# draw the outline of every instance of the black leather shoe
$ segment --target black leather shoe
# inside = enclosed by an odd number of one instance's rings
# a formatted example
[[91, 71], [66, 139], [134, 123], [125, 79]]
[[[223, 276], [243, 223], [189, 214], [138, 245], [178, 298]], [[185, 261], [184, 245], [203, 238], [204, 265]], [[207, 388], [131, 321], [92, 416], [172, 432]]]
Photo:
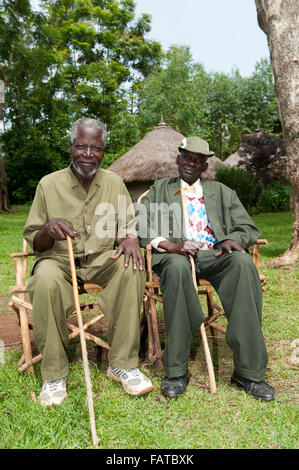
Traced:
[[274, 388], [264, 381], [258, 382], [252, 381], [248, 379], [242, 377], [235, 373], [231, 378], [231, 383], [242, 389], [247, 393], [253, 396], [254, 398], [266, 401], [270, 401], [274, 399]]
[[184, 395], [185, 392], [190, 379], [190, 375], [188, 371], [187, 371], [185, 375], [183, 376], [172, 378], [165, 377], [161, 385], [161, 390], [163, 395], [170, 398], [176, 398], [180, 396]]

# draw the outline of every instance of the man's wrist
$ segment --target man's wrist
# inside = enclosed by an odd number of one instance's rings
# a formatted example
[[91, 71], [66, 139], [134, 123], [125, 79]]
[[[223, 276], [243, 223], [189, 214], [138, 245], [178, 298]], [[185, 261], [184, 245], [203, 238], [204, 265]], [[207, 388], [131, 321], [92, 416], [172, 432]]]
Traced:
[[139, 245], [139, 241], [138, 237], [137, 237], [133, 235], [129, 234], [124, 238], [119, 239], [118, 244], [119, 245], [120, 245], [124, 242], [130, 240], [136, 240], [138, 243]]
[[177, 244], [174, 243], [168, 240], [164, 240], [159, 243], [158, 247], [168, 252], [175, 253], [177, 250]]
[[52, 247], [54, 243], [54, 240], [49, 234], [46, 227], [46, 223], [36, 234], [33, 243], [33, 247], [35, 251], [41, 252]]
[[150, 243], [153, 248], [160, 252], [165, 252], [165, 250], [161, 247], [159, 246], [161, 242], [167, 240], [166, 238], [159, 236], [152, 240], [151, 241]]

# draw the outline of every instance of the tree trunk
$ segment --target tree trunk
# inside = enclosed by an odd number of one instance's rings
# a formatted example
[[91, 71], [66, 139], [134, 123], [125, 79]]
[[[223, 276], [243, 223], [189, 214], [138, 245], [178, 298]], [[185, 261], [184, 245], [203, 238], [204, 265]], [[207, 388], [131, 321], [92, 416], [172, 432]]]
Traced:
[[8, 201], [7, 180], [4, 163], [1, 152], [0, 153], [0, 212], [6, 211], [10, 212], [12, 211], [9, 205]]
[[278, 258], [272, 261], [272, 265], [276, 267], [296, 262], [299, 256], [299, 49], [299, 0], [255, 0], [259, 25], [267, 36], [275, 82], [276, 92], [278, 103], [278, 109], [281, 121], [287, 159], [287, 173], [292, 191], [290, 206], [294, 221], [290, 245], [286, 252]]

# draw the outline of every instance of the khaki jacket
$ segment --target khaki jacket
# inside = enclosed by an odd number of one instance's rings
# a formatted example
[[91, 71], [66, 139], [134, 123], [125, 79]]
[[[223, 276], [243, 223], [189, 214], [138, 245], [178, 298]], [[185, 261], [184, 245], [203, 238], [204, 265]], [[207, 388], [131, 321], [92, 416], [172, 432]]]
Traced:
[[[136, 235], [133, 205], [128, 192], [121, 178], [110, 171], [101, 169], [97, 172], [87, 193], [73, 173], [70, 167], [49, 174], [40, 180], [36, 192], [24, 230], [24, 237], [32, 248], [36, 233], [49, 221], [56, 218], [68, 221], [78, 237], [73, 243], [75, 256], [79, 258], [96, 258], [100, 262], [98, 256], [114, 249], [119, 240], [129, 234]], [[68, 259], [68, 253], [66, 241], [55, 241], [51, 248], [40, 253], [35, 251], [37, 258]]]

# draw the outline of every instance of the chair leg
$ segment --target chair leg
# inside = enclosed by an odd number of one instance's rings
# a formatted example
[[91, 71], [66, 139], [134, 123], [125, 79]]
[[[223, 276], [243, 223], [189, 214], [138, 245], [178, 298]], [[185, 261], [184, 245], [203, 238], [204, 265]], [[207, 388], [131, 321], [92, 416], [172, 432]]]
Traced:
[[144, 296], [143, 303], [143, 311], [141, 315], [140, 316], [140, 348], [139, 355], [142, 360], [145, 360], [146, 356], [147, 349], [146, 346], [146, 341], [148, 337], [148, 326], [146, 312], [146, 308], [147, 296]]
[[[213, 299], [212, 292], [211, 288], [208, 285], [206, 289], [207, 295], [207, 300], [208, 314], [209, 320], [214, 314], [214, 303]], [[214, 326], [209, 325], [212, 337], [215, 337], [216, 335], [216, 330], [212, 327]]]
[[155, 300], [149, 296], [148, 297], [145, 308], [146, 313], [148, 328], [148, 359], [155, 367], [159, 369], [163, 369], [163, 365], [161, 359], [162, 353], [159, 335], [157, 319], [156, 304]]
[[43, 357], [41, 353], [39, 354], [33, 358], [32, 359], [31, 361], [27, 362], [26, 361], [23, 365], [19, 365], [18, 367], [18, 370], [20, 373], [28, 369], [29, 370], [33, 365], [42, 360]]
[[[20, 306], [19, 309], [19, 316], [20, 320], [21, 332], [23, 347], [25, 362], [26, 363], [31, 363], [32, 361], [32, 352], [29, 331], [29, 327], [27, 314], [25, 308]], [[28, 372], [35, 374], [34, 373], [34, 369], [32, 365], [27, 368]]]
[[[215, 303], [213, 297], [213, 291], [211, 287], [212, 286], [207, 286], [204, 292], [207, 298], [208, 316], [205, 321], [205, 325], [209, 325], [212, 337], [217, 337], [216, 335], [216, 331], [220, 331], [223, 334], [227, 333], [226, 332], [226, 328], [222, 327], [216, 323], [215, 322], [216, 319], [221, 316], [224, 315], [224, 310]], [[214, 312], [217, 311], [217, 313]]]

